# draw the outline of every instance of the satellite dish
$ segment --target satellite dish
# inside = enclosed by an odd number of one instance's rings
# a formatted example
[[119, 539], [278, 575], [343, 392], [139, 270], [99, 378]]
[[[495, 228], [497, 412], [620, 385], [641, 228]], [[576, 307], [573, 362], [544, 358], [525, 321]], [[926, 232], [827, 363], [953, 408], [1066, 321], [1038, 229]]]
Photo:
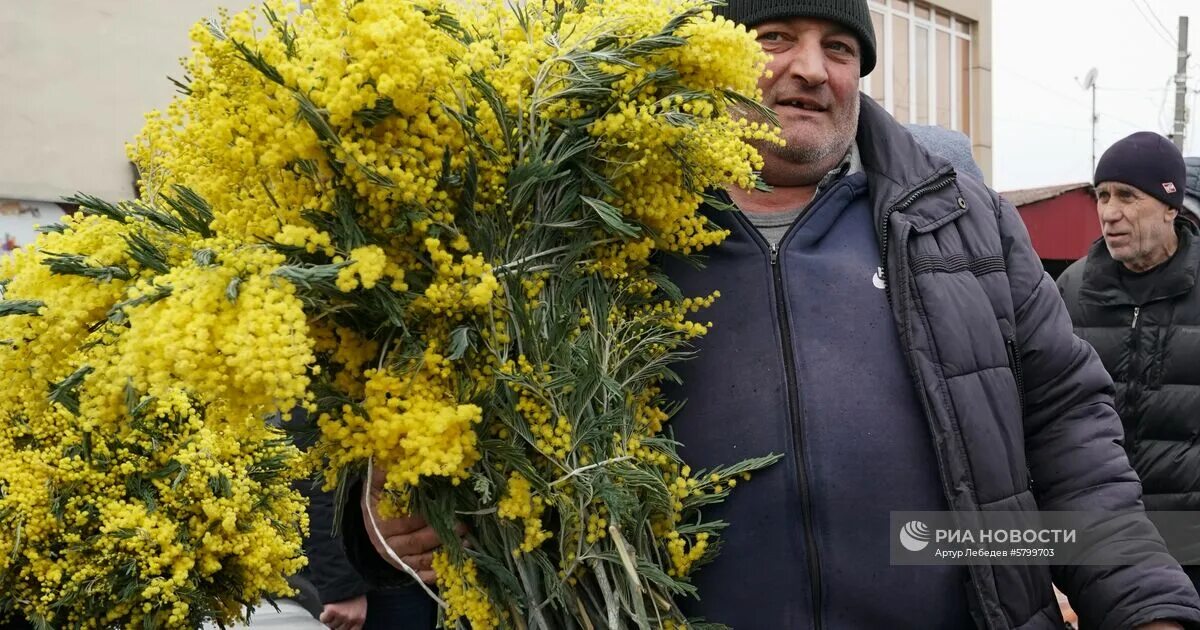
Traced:
[[1087, 90], [1093, 87], [1098, 76], [1098, 68], [1091, 68], [1085, 76], [1083, 80], [1083, 89]]

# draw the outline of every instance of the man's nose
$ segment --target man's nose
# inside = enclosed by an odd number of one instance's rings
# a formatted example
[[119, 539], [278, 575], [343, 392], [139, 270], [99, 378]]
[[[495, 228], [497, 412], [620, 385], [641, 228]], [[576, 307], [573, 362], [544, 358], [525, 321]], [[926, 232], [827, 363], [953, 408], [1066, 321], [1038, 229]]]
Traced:
[[802, 37], [797, 42], [787, 68], [788, 73], [792, 76], [799, 79], [805, 84], [811, 86], [820, 85], [828, 82], [828, 73], [826, 69], [824, 50], [818, 37]]

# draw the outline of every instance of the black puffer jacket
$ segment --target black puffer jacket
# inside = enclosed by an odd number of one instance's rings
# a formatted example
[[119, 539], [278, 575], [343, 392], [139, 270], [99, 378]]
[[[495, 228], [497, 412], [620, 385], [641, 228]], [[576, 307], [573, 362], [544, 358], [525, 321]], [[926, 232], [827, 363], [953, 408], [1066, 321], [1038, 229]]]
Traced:
[[1185, 188], [1185, 198], [1184, 203], [1185, 209], [1189, 211], [1183, 215], [1196, 224], [1200, 226], [1200, 156], [1185, 158], [1187, 173]]
[[1185, 163], [1187, 168], [1186, 189], [1186, 193], [1196, 197], [1200, 197], [1200, 157], [1187, 157]]
[[[1102, 240], [1095, 242], [1086, 258], [1076, 262], [1058, 279], [1077, 334], [1095, 348], [1116, 384], [1116, 404], [1124, 425], [1127, 451], [1143, 482], [1145, 506], [1151, 510], [1200, 510], [1200, 288], [1196, 287], [1200, 267], [1200, 243], [1195, 225], [1181, 220], [1175, 224], [1181, 241], [1178, 251], [1167, 263], [1144, 275], [1126, 273], [1109, 254]], [[1172, 553], [1184, 564], [1200, 564], [1200, 529], [1192, 535], [1176, 536], [1165, 530]]]

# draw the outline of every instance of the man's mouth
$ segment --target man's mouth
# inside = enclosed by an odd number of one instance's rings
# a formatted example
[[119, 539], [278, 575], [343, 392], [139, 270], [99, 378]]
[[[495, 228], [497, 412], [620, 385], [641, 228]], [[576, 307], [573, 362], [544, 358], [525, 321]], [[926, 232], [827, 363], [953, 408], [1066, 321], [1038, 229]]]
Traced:
[[776, 101], [776, 106], [792, 107], [806, 111], [819, 112], [826, 112], [828, 108], [816, 101], [802, 98], [789, 98]]

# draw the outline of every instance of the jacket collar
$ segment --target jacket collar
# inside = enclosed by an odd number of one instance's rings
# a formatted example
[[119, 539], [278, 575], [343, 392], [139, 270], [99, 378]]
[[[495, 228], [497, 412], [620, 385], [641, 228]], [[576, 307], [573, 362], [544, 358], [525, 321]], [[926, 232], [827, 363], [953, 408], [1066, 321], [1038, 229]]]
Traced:
[[1080, 301], [1103, 306], [1139, 306], [1188, 293], [1194, 288], [1200, 263], [1200, 245], [1197, 228], [1187, 220], [1177, 220], [1175, 226], [1180, 241], [1175, 255], [1160, 267], [1144, 275], [1137, 275], [1127, 272], [1120, 263], [1112, 259], [1102, 238], [1097, 240], [1090, 248], [1085, 266], [1080, 292]]
[[[914, 195], [945, 180], [957, 178], [954, 167], [944, 158], [931, 154], [899, 123], [871, 98], [864, 95], [859, 97], [861, 102], [857, 139], [864, 170], [868, 177], [868, 186], [878, 225], [882, 227], [884, 219], [899, 205]], [[903, 214], [915, 229], [922, 231], [944, 224], [967, 210], [955, 180], [936, 194], [930, 194], [921, 202], [896, 210]]]

